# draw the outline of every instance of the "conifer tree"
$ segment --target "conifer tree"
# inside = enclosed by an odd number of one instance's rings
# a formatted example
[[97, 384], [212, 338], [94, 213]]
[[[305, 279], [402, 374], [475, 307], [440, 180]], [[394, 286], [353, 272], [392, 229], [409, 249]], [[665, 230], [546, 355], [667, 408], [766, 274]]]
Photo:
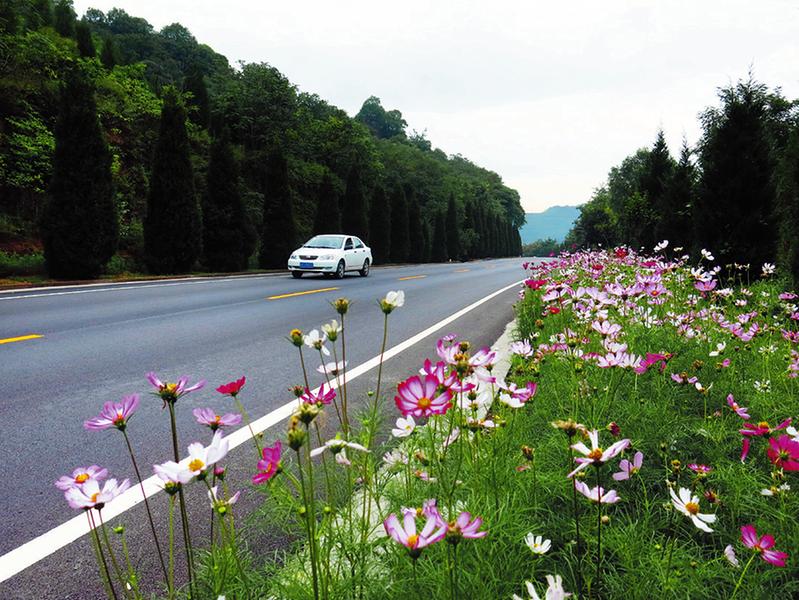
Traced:
[[422, 230], [423, 246], [424, 250], [422, 258], [422, 263], [427, 263], [431, 262], [432, 250], [432, 234], [430, 226], [426, 219], [422, 218]]
[[28, 14], [28, 28], [34, 30], [44, 26], [49, 26], [53, 24], [53, 8], [51, 0], [33, 0], [31, 4], [31, 8]]
[[444, 211], [438, 211], [435, 217], [431, 248], [431, 258], [432, 262], [446, 262], [448, 258], [447, 251], [447, 243], [446, 220]]
[[17, 33], [19, 22], [19, 17], [15, 3], [9, 0], [4, 0], [4, 2], [0, 3], [0, 34], [9, 35], [13, 35]]
[[98, 276], [116, 250], [118, 239], [118, 223], [112, 188], [111, 155], [98, 119], [93, 89], [86, 76], [77, 69], [66, 73], [61, 91], [59, 113], [54, 132], [56, 144], [52, 165], [51, 197], [45, 209], [41, 225], [47, 272], [53, 278], [90, 278]]
[[460, 231], [459, 227], [457, 209], [455, 201], [454, 194], [451, 193], [449, 199], [447, 207], [446, 223], [447, 239], [447, 248], [449, 257], [453, 260], [458, 260], [461, 256]]
[[779, 226], [778, 231], [777, 260], [781, 271], [791, 276], [794, 286], [799, 284], [799, 126], [792, 133], [784, 150], [777, 172], [777, 188], [776, 211]]
[[207, 268], [212, 271], [238, 271], [245, 270], [248, 264], [247, 219], [241, 191], [239, 167], [229, 140], [227, 129], [223, 128], [221, 135], [215, 140], [211, 148], [207, 177], [207, 188], [203, 206], [203, 238], [204, 262]]
[[343, 200], [342, 222], [342, 226], [345, 233], [351, 235], [355, 235], [363, 240], [368, 238], [368, 222], [367, 201], [361, 178], [360, 166], [356, 163], [350, 168], [347, 179], [345, 192]]
[[75, 32], [76, 16], [73, 8], [73, 4], [72, 0], [58, 0], [55, 5], [54, 10], [54, 27], [57, 33], [65, 37], [75, 37]]
[[341, 217], [339, 203], [340, 199], [340, 195], [334, 183], [332, 174], [327, 170], [323, 177], [317, 199], [317, 208], [314, 222], [313, 231], [314, 235], [325, 234], [334, 234], [342, 232], [341, 225]]
[[408, 261], [410, 250], [410, 238], [407, 201], [403, 187], [399, 183], [395, 185], [391, 195], [391, 233], [390, 237], [391, 245], [391, 250], [390, 255], [392, 263], [402, 263]]
[[204, 128], [208, 128], [210, 121], [210, 102], [203, 74], [201, 70], [197, 65], [193, 65], [184, 79], [183, 88], [184, 92], [190, 92], [192, 96], [188, 101], [189, 107], [189, 117], [192, 122]]
[[118, 62], [116, 46], [112, 36], [108, 35], [103, 38], [103, 44], [100, 55], [101, 62], [107, 69], [112, 70], [117, 63]]
[[659, 129], [652, 150], [646, 155], [645, 169], [641, 176], [640, 186], [642, 195], [646, 199], [649, 210], [638, 214], [638, 219], [647, 219], [637, 230], [639, 234], [639, 239], [628, 241], [634, 245], [644, 247], [650, 251], [660, 240], [656, 238], [657, 224], [669, 210], [666, 204], [665, 193], [674, 171], [674, 163], [665, 140], [664, 131]]
[[287, 158], [281, 153], [277, 152], [269, 159], [267, 178], [267, 183], [264, 199], [263, 221], [259, 259], [259, 267], [268, 269], [285, 268], [289, 255], [297, 248], [296, 229], [294, 218], [292, 191], [289, 182]]
[[408, 202], [408, 223], [410, 243], [409, 261], [413, 263], [420, 263], [424, 262], [425, 256], [425, 244], [420, 206], [415, 194], [411, 189], [406, 195]]
[[182, 273], [191, 270], [202, 252], [202, 225], [199, 207], [195, 192], [189, 141], [186, 128], [186, 110], [176, 90], [169, 85], [164, 90], [159, 136], [154, 153], [150, 181], [150, 190], [147, 207], [147, 214], [144, 220], [145, 260], [150, 271], [157, 273]]
[[94, 58], [96, 55], [96, 49], [93, 42], [91, 30], [88, 24], [85, 20], [81, 20], [76, 23], [75, 29], [77, 45], [80, 56], [84, 58]]
[[391, 245], [391, 217], [390, 208], [385, 190], [379, 185], [373, 193], [371, 204], [370, 231], [369, 243], [375, 264], [388, 263]]
[[655, 227], [655, 239], [659, 242], [667, 239], [671, 248], [678, 247], [691, 248], [693, 242], [691, 218], [691, 212], [695, 194], [696, 182], [695, 168], [691, 160], [691, 151], [685, 141], [682, 147], [679, 161], [668, 181], [662, 197], [662, 203], [659, 213], [659, 219]]

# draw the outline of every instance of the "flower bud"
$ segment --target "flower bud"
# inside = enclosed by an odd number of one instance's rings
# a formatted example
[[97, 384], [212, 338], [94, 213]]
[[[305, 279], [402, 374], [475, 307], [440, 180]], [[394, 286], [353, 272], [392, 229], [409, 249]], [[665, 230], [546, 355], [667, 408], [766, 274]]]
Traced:
[[305, 392], [305, 388], [300, 385], [296, 385], [289, 388], [290, 392], [297, 398], [301, 397]]
[[608, 515], [602, 515], [601, 519], [601, 523], [604, 525], [606, 525], [610, 523], [610, 516]]
[[320, 410], [316, 404], [301, 403], [298, 413], [299, 420], [305, 424], [308, 425], [317, 417], [320, 412]]
[[521, 447], [521, 451], [526, 460], [531, 461], [531, 463], [534, 459], [534, 454], [535, 450], [531, 447], [525, 445]]
[[117, 526], [116, 526], [112, 529], [114, 533], [120, 535], [124, 534], [125, 530], [125, 527], [121, 525]]
[[348, 311], [350, 305], [350, 301], [346, 298], [339, 298], [333, 301], [332, 305], [335, 311], [340, 315], [345, 315]]
[[296, 329], [292, 329], [289, 335], [289, 338], [292, 344], [299, 348], [303, 346], [304, 341], [303, 340], [303, 334], [301, 330], [294, 328]]
[[297, 451], [304, 445], [306, 438], [306, 431], [298, 426], [299, 422], [299, 418], [296, 415], [292, 417], [287, 435], [288, 443], [291, 449]]

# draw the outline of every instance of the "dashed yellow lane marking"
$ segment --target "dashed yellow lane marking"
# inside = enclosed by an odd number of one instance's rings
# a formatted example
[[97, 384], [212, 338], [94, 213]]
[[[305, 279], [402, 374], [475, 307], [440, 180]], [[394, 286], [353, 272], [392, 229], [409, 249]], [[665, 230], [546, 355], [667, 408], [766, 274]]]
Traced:
[[14, 337], [10, 338], [0, 339], [0, 344], [4, 344], [24, 341], [33, 339], [42, 338], [43, 336], [39, 334], [30, 334], [28, 335]]
[[417, 279], [425, 278], [428, 276], [424, 275], [415, 275], [413, 276], [408, 276], [399, 278], [398, 281], [403, 281]]
[[462, 269], [458, 269], [454, 271], [457, 273], [467, 272], [471, 270], [469, 269], [466, 268]]
[[338, 290], [338, 287], [329, 287], [320, 289], [297, 292], [267, 297], [267, 300], [274, 300], [293, 297], [325, 292]]

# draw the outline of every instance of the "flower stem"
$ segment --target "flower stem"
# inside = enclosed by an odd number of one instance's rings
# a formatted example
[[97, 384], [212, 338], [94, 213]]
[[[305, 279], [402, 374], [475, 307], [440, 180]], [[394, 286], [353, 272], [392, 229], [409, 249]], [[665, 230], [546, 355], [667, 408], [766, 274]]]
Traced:
[[600, 581], [602, 557], [601, 536], [601, 531], [602, 525], [601, 521], [602, 511], [602, 490], [600, 486], [600, 467], [597, 465], [596, 470], [597, 500], [597, 555], [595, 580], [597, 587]]
[[107, 595], [114, 598], [116, 600], [118, 597], [113, 585], [108, 567], [96, 529], [91, 513], [91, 509], [87, 509], [86, 514], [92, 536], [93, 547], [98, 562], [102, 569], [102, 576], [103, 582]]
[[[577, 591], [578, 599], [581, 597], [583, 584], [582, 583], [582, 548], [579, 523], [579, 508], [577, 494], [576, 481], [572, 477], [572, 491], [573, 507], [576, 535], [578, 568], [577, 566]], [[571, 469], [573, 465], [573, 450], [571, 447], [571, 436], [569, 436], [569, 464], [568, 468]]]
[[[193, 556], [189, 528], [188, 518], [182, 484], [178, 489], [184, 544], [187, 560], [187, 568], [189, 583], [189, 588], [191, 597], [195, 598], [194, 589], [194, 573]], [[179, 464], [180, 460], [178, 438], [176, 424], [175, 411], [173, 402], [167, 402], [169, 409], [173, 448], [174, 461]]]
[[749, 560], [746, 564], [737, 582], [732, 595], [731, 594], [730, 600], [734, 600], [745, 576], [750, 566], [754, 559], [757, 555], [757, 553], [753, 553]]
[[382, 372], [385, 349], [387, 341], [388, 321], [388, 314], [384, 314], [384, 326], [380, 357], [379, 365], [378, 370], [378, 375], [376, 391], [375, 396], [376, 400], [379, 404], [380, 391], [382, 379]]
[[114, 569], [115, 573], [121, 585], [126, 598], [130, 596], [127, 584], [127, 578], [123, 576], [121, 569], [112, 548], [102, 516], [101, 510], [97, 510], [100, 521], [100, 529]]
[[253, 430], [251, 425], [251, 421], [241, 401], [239, 400], [238, 395], [234, 396], [237, 406], [245, 420], [256, 448], [258, 456], [258, 460], [260, 460], [262, 456], [262, 449], [259, 442], [257, 437]]
[[160, 564], [165, 578], [167, 577], [167, 572], [162, 552], [156, 531], [148, 499], [144, 489], [142, 479], [140, 473], [130, 440], [125, 429], [121, 429], [129, 452], [136, 476], [139, 482], [139, 486], [141, 490], [151, 531], [158, 555]]
[[171, 495], [169, 499], [168, 530], [169, 555], [168, 559], [169, 563], [169, 570], [167, 580], [168, 597], [172, 600], [175, 596], [174, 591], [174, 522], [175, 496]]

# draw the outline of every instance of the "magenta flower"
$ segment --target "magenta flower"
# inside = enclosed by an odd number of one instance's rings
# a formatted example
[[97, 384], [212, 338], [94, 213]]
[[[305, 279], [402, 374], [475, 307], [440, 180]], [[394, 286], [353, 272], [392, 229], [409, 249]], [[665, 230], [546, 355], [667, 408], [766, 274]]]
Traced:
[[462, 511], [454, 520], [447, 522], [438, 511], [437, 504], [435, 499], [431, 499], [424, 502], [422, 510], [422, 515], [435, 520], [437, 526], [447, 526], [447, 541], [456, 545], [461, 538], [472, 539], [478, 539], [486, 536], [488, 531], [478, 531], [483, 521], [481, 517], [472, 518], [471, 514], [466, 511]]
[[614, 443], [606, 449], [599, 447], [599, 433], [596, 429], [588, 433], [592, 446], [590, 449], [582, 442], [570, 446], [585, 456], [575, 458], [575, 462], [578, 462], [578, 467], [568, 474], [569, 478], [591, 465], [600, 466], [619, 454], [630, 445], [630, 439], [623, 439]]
[[701, 292], [710, 292], [716, 288], [717, 282], [715, 279], [712, 279], [708, 281], [697, 281], [694, 286], [698, 290]]
[[799, 471], [799, 442], [797, 442], [787, 435], [781, 435], [778, 439], [770, 438], [767, 453], [770, 460], [776, 467], [788, 471]]
[[414, 560], [418, 558], [424, 548], [445, 538], [448, 526], [444, 523], [439, 523], [435, 517], [429, 515], [421, 532], [417, 532], [416, 522], [417, 514], [416, 509], [403, 508], [402, 512], [404, 517], [401, 524], [396, 514], [391, 514], [384, 520], [384, 528], [390, 537], [407, 548], [411, 556]]
[[202, 380], [191, 386], [188, 385], [188, 377], [182, 375], [176, 383], [162, 382], [154, 372], [150, 372], [145, 375], [151, 384], [156, 390], [156, 393], [165, 403], [170, 402], [175, 403], [180, 397], [203, 388], [206, 382]]
[[62, 476], [55, 482], [55, 486], [60, 490], [65, 491], [73, 487], [79, 487], [91, 479], [99, 481], [106, 478], [108, 473], [107, 468], [102, 468], [97, 465], [93, 465], [88, 467], [81, 467], [77, 468], [73, 471], [71, 476]]
[[734, 412], [740, 417], [744, 419], [748, 419], [751, 418], [748, 412], [748, 409], [737, 404], [732, 394], [729, 394], [727, 398], [727, 403], [730, 408]]
[[224, 395], [228, 395], [235, 398], [244, 386], [246, 382], [246, 377], [242, 376], [241, 378], [232, 382], [219, 386], [216, 391]]
[[70, 488], [65, 491], [65, 497], [70, 506], [74, 509], [88, 509], [93, 508], [100, 510], [109, 502], [124, 492], [131, 485], [127, 478], [121, 484], [117, 484], [117, 479], [108, 479], [101, 489], [98, 479], [88, 479], [82, 485]]
[[133, 395], [123, 397], [121, 402], [108, 402], [104, 403], [103, 408], [98, 416], [83, 422], [86, 430], [103, 430], [114, 427], [122, 431], [126, 428], [127, 422], [137, 408], [139, 403], [139, 394], [131, 394]]
[[325, 405], [329, 405], [336, 397], [336, 393], [332, 386], [327, 385], [326, 383], [322, 383], [315, 394], [311, 392], [307, 387], [304, 392], [300, 397], [300, 400], [304, 403], [308, 404]]
[[606, 491], [605, 489], [600, 486], [591, 488], [583, 482], [576, 479], [574, 483], [576, 490], [594, 503], [611, 504], [618, 502], [620, 498], [615, 490]]
[[242, 416], [237, 413], [229, 413], [219, 416], [215, 411], [210, 408], [195, 408], [193, 413], [197, 422], [208, 427], [213, 431], [215, 431], [220, 428], [239, 424], [242, 420]]
[[398, 394], [395, 398], [396, 405], [404, 416], [425, 417], [435, 414], [445, 414], [451, 406], [452, 391], [445, 389], [439, 393], [438, 379], [432, 375], [426, 375], [423, 380], [418, 376], [411, 377], [398, 385]]
[[744, 462], [748, 454], [750, 447], [750, 438], [755, 437], [760, 437], [769, 435], [773, 432], [779, 430], [784, 429], [791, 424], [793, 418], [788, 418], [772, 429], [766, 421], [762, 421], [756, 424], [752, 423], [744, 423], [744, 429], [738, 431], [744, 436], [742, 446], [742, 450], [740, 460]]
[[645, 359], [643, 359], [638, 367], [633, 370], [640, 375], [645, 373], [653, 366], [658, 365], [659, 372], [663, 372], [665, 369], [668, 361], [672, 358], [672, 354], [668, 353], [647, 353]]
[[262, 450], [262, 460], [258, 460], [257, 467], [259, 472], [251, 478], [254, 484], [265, 483], [281, 471], [281, 455], [282, 447], [280, 441], [276, 441], [273, 447], [264, 447]]
[[612, 475], [613, 479], [617, 481], [621, 481], [630, 479], [633, 476], [641, 469], [643, 460], [643, 453], [639, 451], [635, 454], [632, 462], [622, 458], [619, 465], [620, 471]]
[[779, 551], [771, 550], [775, 543], [773, 536], [769, 535], [764, 535], [758, 538], [754, 525], [750, 524], [741, 527], [741, 538], [743, 545], [760, 553], [762, 559], [769, 564], [780, 567], [784, 567], [789, 554]]
[[713, 468], [707, 465], [694, 463], [689, 463], [687, 467], [701, 477], [705, 476], [711, 472], [712, 472]]
[[455, 372], [447, 373], [448, 364], [443, 361], [438, 361], [435, 365], [427, 358], [420, 372], [421, 375], [431, 375], [435, 376], [439, 384], [448, 388], [457, 383], [457, 375]]

